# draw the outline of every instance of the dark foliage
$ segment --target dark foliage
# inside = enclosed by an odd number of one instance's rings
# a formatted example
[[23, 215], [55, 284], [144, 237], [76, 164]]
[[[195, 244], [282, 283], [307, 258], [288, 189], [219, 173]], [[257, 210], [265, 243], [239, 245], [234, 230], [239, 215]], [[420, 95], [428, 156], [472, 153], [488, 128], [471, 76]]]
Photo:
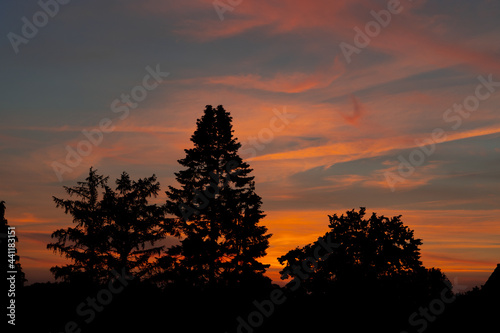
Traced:
[[232, 117], [220, 106], [215, 109], [207, 105], [203, 116], [197, 122], [197, 128], [191, 138], [195, 147], [185, 150], [186, 157], [178, 161], [185, 169], [176, 173], [176, 178], [181, 187], [177, 188], [169, 185], [167, 207], [168, 213], [174, 216], [173, 220], [181, 232], [182, 236], [181, 244], [170, 248], [167, 256], [163, 259], [164, 279], [191, 286], [235, 285], [250, 282], [256, 279], [263, 279], [263, 274], [268, 266], [256, 260], [265, 255], [270, 235], [266, 234], [267, 228], [258, 224], [264, 215], [260, 208], [262, 203], [260, 198], [255, 192], [254, 176], [249, 176], [252, 170], [237, 153], [241, 145], [234, 137], [231, 123]]
[[127, 173], [123, 173], [120, 178], [116, 180], [116, 190], [107, 185], [108, 178], [97, 174], [96, 170], [91, 168], [85, 182], [80, 182], [74, 187], [65, 187], [66, 192], [71, 196], [77, 196], [77, 200], [53, 198], [58, 207], [64, 208], [66, 213], [72, 215], [75, 227], [56, 230], [52, 235], [57, 241], [46, 246], [50, 249], [65, 256], [73, 262], [62, 267], [56, 266], [51, 269], [57, 279], [61, 279], [65, 281], [99, 284], [109, 280], [113, 270], [119, 271], [123, 269], [137, 277], [151, 274], [154, 267], [154, 257], [159, 255], [164, 246], [155, 246], [157, 242], [163, 239], [167, 231], [173, 232], [173, 228], [168, 227], [164, 220], [164, 207], [148, 203], [149, 198], [157, 196], [160, 188], [155, 176], [132, 181]]
[[[154, 176], [133, 181], [124, 171], [113, 190], [108, 184], [108, 179], [91, 168], [87, 178], [73, 187], [64, 187], [71, 199], [54, 198], [55, 204], [73, 217], [74, 227], [56, 230], [52, 235], [55, 240], [48, 248], [67, 257], [72, 263], [50, 269], [61, 282], [36, 284], [22, 288], [16, 301], [20, 315], [16, 328], [22, 332], [147, 332], [160, 330], [194, 332], [340, 332], [484, 332], [495, 326], [500, 307], [500, 264], [484, 286], [460, 295], [453, 294], [450, 282], [438, 268], [425, 269], [420, 260], [421, 240], [414, 237], [414, 232], [402, 223], [401, 216], [389, 218], [374, 213], [366, 219], [366, 208], [329, 217], [328, 231], [312, 243], [293, 249], [278, 259], [283, 266], [282, 279], [292, 278], [285, 287], [274, 286], [264, 274], [268, 266], [259, 262], [269, 246], [267, 228], [259, 224], [264, 216], [249, 165], [238, 156], [239, 143], [233, 136], [231, 116], [221, 107], [206, 106], [204, 114], [197, 122], [197, 128], [191, 139], [194, 145], [179, 162], [185, 168], [175, 174], [180, 187], [169, 186], [166, 205], [149, 204], [150, 200], [158, 195], [161, 187]], [[0, 202], [0, 232], [6, 234], [5, 205]], [[168, 235], [177, 237], [180, 241], [166, 250], [161, 244]]]

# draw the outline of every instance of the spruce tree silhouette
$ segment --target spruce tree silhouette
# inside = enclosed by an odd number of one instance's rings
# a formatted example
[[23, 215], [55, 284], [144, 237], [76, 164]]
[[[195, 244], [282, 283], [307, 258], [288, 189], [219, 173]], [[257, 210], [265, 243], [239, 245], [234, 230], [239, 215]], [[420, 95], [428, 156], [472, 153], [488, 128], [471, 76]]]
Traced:
[[262, 279], [267, 266], [256, 260], [264, 256], [268, 247], [270, 234], [266, 234], [267, 228], [257, 224], [265, 216], [261, 210], [261, 199], [255, 192], [254, 176], [249, 176], [252, 170], [238, 155], [238, 149], [242, 146], [233, 137], [233, 133], [230, 114], [220, 105], [215, 109], [207, 105], [203, 115], [197, 122], [197, 128], [191, 138], [195, 147], [185, 150], [186, 157], [178, 161], [185, 169], [175, 174], [181, 189], [170, 186], [167, 192], [167, 211], [174, 216], [173, 221], [178, 226], [183, 238], [180, 245], [171, 247], [163, 261], [164, 267], [171, 278], [192, 286], [237, 285], [249, 280]]
[[57, 266], [50, 268], [56, 278], [71, 281], [89, 282], [93, 284], [101, 284], [109, 281], [110, 277], [117, 274], [112, 271], [137, 277], [147, 276], [151, 274], [155, 264], [152, 258], [163, 250], [163, 246], [155, 246], [155, 243], [163, 239], [166, 233], [174, 230], [164, 223], [165, 207], [147, 203], [150, 197], [156, 197], [160, 189], [160, 185], [154, 176], [133, 181], [125, 171], [116, 182], [117, 186], [115, 191], [107, 185], [108, 178], [97, 174], [91, 167], [85, 182], [80, 182], [74, 187], [64, 187], [68, 195], [80, 197], [76, 200], [53, 198], [57, 206], [64, 208], [66, 213], [72, 215], [76, 227], [56, 230], [51, 236], [58, 241], [47, 245], [47, 248], [66, 256], [74, 262], [62, 267]]
[[71, 187], [63, 186], [69, 197], [75, 196], [81, 198], [77, 200], [63, 199], [53, 197], [57, 207], [64, 208], [65, 213], [73, 216], [73, 223], [77, 224], [74, 228], [58, 229], [50, 236], [58, 241], [48, 244], [47, 248], [59, 253], [74, 262], [63, 266], [55, 266], [50, 269], [56, 279], [61, 279], [68, 282], [74, 282], [78, 281], [98, 284], [106, 281], [109, 273], [105, 266], [107, 245], [107, 235], [103, 230], [106, 219], [102, 208], [102, 194], [105, 190], [108, 178], [97, 174], [96, 170], [90, 169], [89, 174], [84, 182], [78, 182], [77, 186]]
[[157, 197], [160, 190], [160, 185], [155, 176], [132, 181], [127, 173], [123, 172], [120, 178], [116, 180], [116, 190], [112, 190], [107, 186], [103, 199], [102, 208], [107, 219], [103, 232], [108, 235], [107, 264], [108, 268], [127, 274], [131, 273], [136, 277], [150, 277], [157, 263], [151, 259], [161, 254], [164, 245], [157, 247], [156, 243], [164, 239], [167, 233], [174, 233], [173, 227], [164, 223], [165, 207], [148, 203], [148, 198]]

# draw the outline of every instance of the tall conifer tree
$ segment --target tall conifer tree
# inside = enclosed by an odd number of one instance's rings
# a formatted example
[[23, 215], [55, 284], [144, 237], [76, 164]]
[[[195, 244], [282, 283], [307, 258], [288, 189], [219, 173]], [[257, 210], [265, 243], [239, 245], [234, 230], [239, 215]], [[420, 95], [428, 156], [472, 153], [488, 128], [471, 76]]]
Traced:
[[198, 286], [228, 284], [239, 284], [245, 281], [261, 278], [267, 266], [256, 260], [264, 256], [269, 245], [266, 227], [259, 225], [259, 221], [265, 216], [261, 209], [262, 200], [255, 192], [254, 176], [249, 176], [252, 170], [237, 153], [241, 145], [233, 135], [232, 118], [221, 105], [215, 109], [207, 105], [203, 115], [197, 122], [197, 128], [191, 138], [195, 147], [185, 150], [186, 157], [178, 161], [185, 169], [175, 174], [180, 188], [170, 186], [167, 192], [167, 212], [175, 216], [174, 220], [178, 226], [183, 238], [180, 245], [174, 246], [170, 249], [165, 261], [175, 276], [190, 285]]

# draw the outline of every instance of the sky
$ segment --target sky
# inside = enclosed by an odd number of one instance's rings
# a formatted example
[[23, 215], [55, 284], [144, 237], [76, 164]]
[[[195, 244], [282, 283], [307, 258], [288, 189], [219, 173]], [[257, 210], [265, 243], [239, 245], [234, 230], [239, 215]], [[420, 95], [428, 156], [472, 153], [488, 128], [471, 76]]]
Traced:
[[[440, 267], [453, 283], [467, 289], [483, 284], [500, 261], [500, 20], [500, 2], [487, 0], [340, 1], [158, 0], [21, 1], [7, 0], [0, 3], [0, 90], [0, 200], [6, 200], [6, 219], [17, 229], [19, 255], [29, 283], [54, 281], [48, 267], [68, 262], [45, 248], [53, 231], [71, 226], [72, 219], [54, 204], [52, 197], [66, 197], [63, 188], [84, 180], [91, 166], [114, 181], [125, 170], [134, 179], [157, 175], [163, 190], [175, 183], [174, 173], [182, 168], [176, 161], [182, 157], [206, 105], [222, 105], [233, 117], [234, 134], [243, 145], [240, 152], [254, 170], [257, 194], [261, 196], [266, 217], [261, 222], [273, 234], [267, 256], [261, 261], [272, 265], [266, 274], [278, 283], [280, 266], [276, 258], [296, 247], [311, 243], [328, 231], [328, 216], [361, 207], [384, 216], [402, 215], [402, 220], [422, 241], [422, 263], [427, 267]], [[159, 204], [166, 199], [163, 192], [156, 200]]]

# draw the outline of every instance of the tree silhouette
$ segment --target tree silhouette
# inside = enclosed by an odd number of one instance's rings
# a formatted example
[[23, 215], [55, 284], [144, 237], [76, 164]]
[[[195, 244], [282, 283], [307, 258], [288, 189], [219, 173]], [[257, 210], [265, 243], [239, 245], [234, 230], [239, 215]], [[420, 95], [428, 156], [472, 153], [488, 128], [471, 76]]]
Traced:
[[[336, 285], [349, 285], [358, 289], [360, 285], [367, 286], [376, 283], [380, 284], [386, 281], [394, 282], [403, 277], [414, 277], [422, 273], [423, 266], [420, 260], [420, 246], [423, 241], [414, 238], [414, 232], [404, 225], [399, 215], [389, 218], [373, 213], [369, 219], [364, 219], [366, 209], [362, 206], [358, 213], [353, 209], [340, 216], [334, 215], [329, 217], [330, 222], [329, 226], [330, 230], [316, 242], [290, 251], [278, 259], [281, 264], [286, 264], [285, 268], [280, 272], [284, 279], [292, 276], [301, 279], [301, 286], [309, 292], [317, 292], [327, 290]], [[315, 250], [325, 243], [335, 243], [340, 245], [328, 255], [312, 264], [307, 262], [306, 258], [314, 258]], [[304, 265], [305, 261], [308, 266], [308, 274], [297, 275], [293, 273], [294, 267]]]
[[62, 199], [53, 197], [57, 207], [64, 208], [65, 213], [73, 216], [73, 222], [77, 226], [64, 229], [59, 229], [52, 233], [51, 237], [58, 240], [54, 243], [48, 243], [47, 248], [59, 253], [74, 262], [63, 266], [55, 266], [50, 269], [56, 279], [61, 279], [68, 281], [82, 279], [95, 283], [104, 282], [109, 274], [106, 265], [106, 256], [108, 235], [104, 231], [106, 219], [102, 206], [102, 194], [105, 190], [108, 178], [97, 174], [96, 170], [90, 169], [89, 174], [84, 182], [78, 182], [77, 186], [71, 187], [63, 186], [69, 197], [77, 196], [78, 200]]
[[425, 269], [420, 260], [420, 246], [423, 241], [414, 238], [414, 232], [404, 225], [399, 215], [389, 218], [373, 213], [369, 218], [365, 219], [365, 208], [361, 207], [359, 211], [351, 210], [340, 216], [330, 216], [329, 231], [312, 243], [290, 251], [277, 260], [285, 266], [281, 273], [283, 279], [294, 277], [287, 285], [287, 290], [295, 291], [295, 297], [289, 305], [287, 316], [294, 318], [315, 318], [314, 324], [307, 320], [296, 322], [290, 329], [321, 327], [328, 324], [330, 314], [336, 314], [336, 322], [340, 325], [347, 325], [351, 331], [367, 331], [376, 327], [388, 332], [399, 332], [408, 325], [408, 319], [414, 311], [427, 304], [433, 299], [439, 299], [444, 293], [451, 294], [449, 281], [439, 269]]
[[[17, 236], [9, 238], [14, 239], [14, 243], [10, 241], [8, 236], [13, 234], [11, 230], [7, 220], [5, 217], [6, 206], [5, 205], [5, 201], [0, 201], [0, 246], [2, 250], [2, 253], [7, 254], [7, 260], [3, 260], [2, 269], [2, 274], [6, 274], [7, 271], [16, 271], [15, 278], [16, 276], [16, 287], [22, 287], [27, 280], [25, 279], [25, 275], [22, 269], [17, 251], [17, 247], [16, 245], [14, 254], [11, 249], [13, 244], [19, 241], [18, 240]], [[4, 283], [6, 280], [4, 277]], [[5, 289], [9, 291], [9, 288]], [[11, 245], [9, 248], [9, 243]], [[15, 229], [14, 232], [15, 235]]]
[[127, 173], [122, 173], [121, 177], [116, 180], [116, 190], [111, 189], [107, 184], [108, 178], [97, 174], [96, 170], [91, 168], [85, 182], [80, 182], [74, 187], [63, 187], [70, 196], [74, 195], [80, 198], [76, 200], [53, 198], [57, 206], [64, 208], [66, 213], [72, 215], [76, 227], [56, 230], [52, 235], [57, 241], [46, 246], [50, 249], [63, 254], [74, 262], [62, 267], [56, 266], [51, 269], [55, 276], [64, 280], [73, 280], [82, 279], [96, 283], [102, 283], [108, 280], [113, 269], [123, 273], [130, 273], [139, 277], [149, 273], [154, 265], [151, 258], [162, 251], [163, 246], [154, 246], [156, 242], [163, 239], [167, 230], [174, 230], [164, 225], [164, 207], [148, 203], [149, 197], [156, 197], [160, 189], [160, 185], [156, 180], [155, 176], [132, 181]]
[[136, 277], [151, 273], [155, 262], [151, 262], [151, 258], [161, 253], [165, 246], [155, 246], [156, 243], [164, 238], [167, 231], [173, 231], [173, 229], [163, 223], [165, 212], [164, 206], [159, 206], [155, 204], [148, 204], [148, 199], [157, 196], [160, 189], [160, 185], [155, 175], [132, 182], [128, 173], [123, 172], [120, 178], [116, 180], [117, 187], [115, 192], [107, 186], [103, 201], [103, 208], [107, 221], [103, 231], [108, 235], [107, 264], [110, 269], [125, 269], [126, 273], [132, 272]]
[[265, 216], [261, 210], [261, 199], [255, 192], [254, 176], [249, 176], [251, 170], [238, 154], [238, 150], [241, 146], [233, 136], [231, 117], [221, 105], [215, 109], [207, 105], [203, 115], [197, 122], [197, 128], [191, 138], [195, 147], [185, 150], [186, 157], [178, 161], [185, 169], [175, 174], [181, 189], [170, 186], [167, 192], [167, 211], [171, 214], [183, 237], [180, 244], [170, 248], [164, 260], [164, 267], [178, 279], [190, 285], [200, 286], [213, 285], [221, 283], [235, 284], [262, 276], [268, 266], [256, 260], [265, 255], [270, 235], [266, 234], [267, 228], [257, 224]]

